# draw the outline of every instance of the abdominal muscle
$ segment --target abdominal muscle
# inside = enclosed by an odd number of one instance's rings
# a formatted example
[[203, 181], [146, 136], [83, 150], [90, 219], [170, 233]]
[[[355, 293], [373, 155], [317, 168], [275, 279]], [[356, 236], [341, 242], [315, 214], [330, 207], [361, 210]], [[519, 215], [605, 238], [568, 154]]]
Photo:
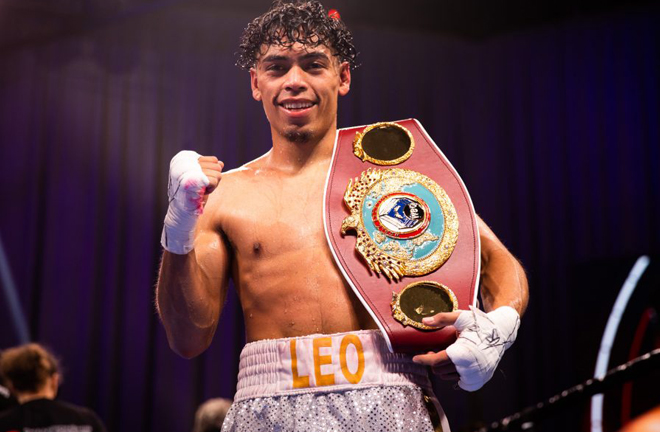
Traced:
[[[303, 175], [293, 176], [251, 166], [224, 175], [218, 191], [217, 203], [225, 203], [217, 206], [218, 226], [228, 242], [232, 258], [232, 278], [243, 309], [248, 341], [300, 336], [319, 333], [324, 334], [377, 328], [371, 317], [347, 284], [335, 262], [325, 237], [323, 222], [323, 192], [327, 166], [323, 165]], [[229, 207], [226, 203], [241, 203]]]
[[326, 246], [289, 252], [273, 257], [237, 263], [241, 278], [235, 278], [235, 284], [243, 309], [248, 342], [265, 339], [273, 339], [314, 334], [329, 334], [364, 329], [377, 328], [372, 318], [343, 279], [332, 258]]

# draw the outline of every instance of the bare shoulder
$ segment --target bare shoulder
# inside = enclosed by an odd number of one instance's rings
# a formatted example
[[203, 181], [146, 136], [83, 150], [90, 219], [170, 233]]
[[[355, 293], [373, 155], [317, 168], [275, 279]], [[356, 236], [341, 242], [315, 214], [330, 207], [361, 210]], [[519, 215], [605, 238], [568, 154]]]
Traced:
[[222, 173], [220, 181], [217, 188], [209, 195], [208, 201], [205, 207], [205, 213], [209, 213], [213, 215], [213, 219], [219, 222], [222, 218], [224, 211], [229, 207], [228, 203], [245, 202], [249, 200], [252, 194], [258, 186], [260, 179], [260, 170], [262, 170], [264, 165], [263, 160], [265, 155], [242, 166]]
[[505, 251], [509, 254], [508, 250], [499, 238], [482, 218], [477, 215], [477, 224], [479, 233], [481, 248], [482, 255], [486, 255], [494, 251]]
[[226, 195], [230, 195], [239, 192], [245, 192], [246, 183], [254, 182], [257, 178], [259, 173], [264, 167], [264, 159], [267, 155], [267, 154], [247, 163], [242, 166], [222, 173], [221, 181], [218, 187], [219, 196]]
[[491, 240], [499, 240], [495, 234], [485, 221], [478, 215], [476, 214], [478, 231], [481, 238], [483, 239], [485, 238]]

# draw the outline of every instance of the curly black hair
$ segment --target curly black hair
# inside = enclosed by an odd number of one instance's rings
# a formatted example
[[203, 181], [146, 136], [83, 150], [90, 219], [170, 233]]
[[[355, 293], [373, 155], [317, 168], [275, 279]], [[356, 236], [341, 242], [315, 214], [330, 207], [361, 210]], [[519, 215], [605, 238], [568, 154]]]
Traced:
[[347, 61], [352, 69], [358, 66], [356, 59], [358, 54], [354, 45], [351, 33], [340, 19], [329, 16], [322, 5], [317, 1], [297, 1], [293, 3], [288, 3], [281, 0], [276, 0], [268, 12], [256, 18], [246, 27], [240, 40], [238, 59], [236, 65], [247, 70], [255, 66], [260, 54], [262, 46], [278, 45], [285, 47], [290, 47], [296, 43], [311, 46], [326, 45], [341, 62]]

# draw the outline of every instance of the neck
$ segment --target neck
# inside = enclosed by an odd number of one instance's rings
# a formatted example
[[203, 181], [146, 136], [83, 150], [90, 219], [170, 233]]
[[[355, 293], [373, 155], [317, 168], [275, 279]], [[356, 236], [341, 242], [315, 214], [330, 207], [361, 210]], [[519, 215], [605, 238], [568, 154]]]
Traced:
[[34, 393], [23, 393], [17, 394], [17, 399], [20, 404], [23, 404], [30, 401], [38, 399], [55, 399], [55, 396], [50, 388], [45, 388], [41, 390]]
[[309, 140], [305, 142], [292, 142], [277, 133], [273, 129], [272, 133], [273, 143], [273, 148], [269, 155], [269, 162], [273, 165], [284, 171], [299, 172], [305, 168], [310, 166], [329, 161], [332, 155], [336, 133], [336, 125], [331, 126], [322, 137], [313, 137]]
[[36, 399], [55, 399], [59, 385], [59, 375], [56, 373], [51, 375], [41, 387], [40, 389], [35, 392], [20, 392], [16, 391], [18, 403], [22, 404]]

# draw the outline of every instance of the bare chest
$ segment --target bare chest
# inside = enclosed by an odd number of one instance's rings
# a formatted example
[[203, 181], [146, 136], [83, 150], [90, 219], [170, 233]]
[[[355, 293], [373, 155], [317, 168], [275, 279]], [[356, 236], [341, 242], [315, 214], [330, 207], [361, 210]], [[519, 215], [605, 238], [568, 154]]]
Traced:
[[301, 179], [275, 177], [245, 181], [221, 197], [223, 206], [219, 214], [219, 225], [233, 252], [232, 275], [246, 319], [247, 340], [269, 339], [319, 333], [333, 333], [373, 327], [372, 321], [345, 283], [334, 261], [325, 237], [323, 219], [323, 202], [325, 174]]
[[325, 247], [326, 243], [323, 225], [323, 182], [316, 179], [305, 181], [270, 179], [270, 181], [253, 181], [237, 193], [233, 194], [232, 205], [222, 211], [222, 228], [236, 253], [244, 257], [257, 255], [275, 257], [279, 255], [304, 251], [306, 249]]

